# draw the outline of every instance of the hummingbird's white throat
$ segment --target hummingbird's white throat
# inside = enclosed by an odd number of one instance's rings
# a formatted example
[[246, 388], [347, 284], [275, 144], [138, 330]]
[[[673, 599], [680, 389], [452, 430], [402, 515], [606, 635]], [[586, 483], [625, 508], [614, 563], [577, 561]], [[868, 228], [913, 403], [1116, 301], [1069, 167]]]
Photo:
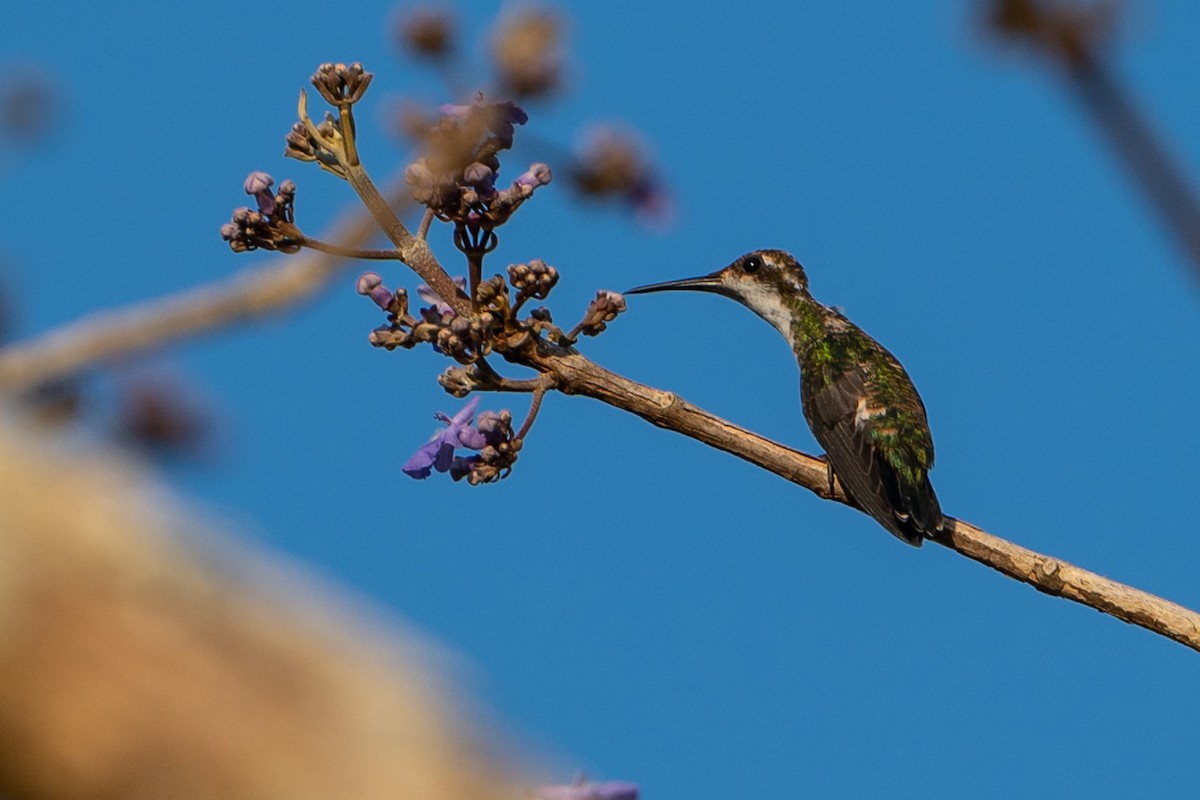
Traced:
[[790, 339], [792, 333], [793, 311], [784, 303], [779, 291], [758, 281], [739, 281], [735, 288], [741, 302], [777, 329], [784, 337]]

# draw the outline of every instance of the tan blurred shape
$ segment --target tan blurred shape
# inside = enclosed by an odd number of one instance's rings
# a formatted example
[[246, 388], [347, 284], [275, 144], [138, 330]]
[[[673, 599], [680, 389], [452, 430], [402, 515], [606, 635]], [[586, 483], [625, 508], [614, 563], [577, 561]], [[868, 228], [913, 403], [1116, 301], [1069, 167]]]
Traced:
[[445, 671], [445, 658], [396, 624], [386, 624], [258, 553], [228, 542], [223, 548], [146, 489], [148, 478], [134, 464], [114, 455], [52, 451], [17, 433], [11, 421], [0, 418], [0, 795], [9, 798], [461, 798], [522, 797], [523, 791], [485, 746], [480, 728], [468, 733], [467, 721], [449, 687], [430, 676]]

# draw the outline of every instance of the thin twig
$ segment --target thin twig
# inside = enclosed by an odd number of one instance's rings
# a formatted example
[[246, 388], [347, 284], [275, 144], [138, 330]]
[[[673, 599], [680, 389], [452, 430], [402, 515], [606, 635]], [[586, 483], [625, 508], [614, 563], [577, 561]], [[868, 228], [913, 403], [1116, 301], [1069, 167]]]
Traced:
[[427, 208], [423, 215], [416, 234], [417, 239], [423, 241], [427, 241], [429, 229], [435, 216], [433, 208]]
[[371, 260], [399, 260], [399, 255], [395, 249], [361, 249], [341, 246], [303, 235], [299, 242], [302, 246], [341, 258]]
[[544, 375], [537, 378], [538, 386], [534, 390], [529, 411], [521, 427], [513, 437], [514, 441], [522, 441], [528, 433], [540, 410], [545, 395], [548, 389], [553, 388], [554, 384], [552, 376]]
[[547, 376], [543, 375], [528, 379], [513, 379], [505, 377], [496, 371], [483, 357], [474, 362], [474, 374], [475, 386], [478, 390], [483, 391], [522, 393], [531, 393], [548, 388]]

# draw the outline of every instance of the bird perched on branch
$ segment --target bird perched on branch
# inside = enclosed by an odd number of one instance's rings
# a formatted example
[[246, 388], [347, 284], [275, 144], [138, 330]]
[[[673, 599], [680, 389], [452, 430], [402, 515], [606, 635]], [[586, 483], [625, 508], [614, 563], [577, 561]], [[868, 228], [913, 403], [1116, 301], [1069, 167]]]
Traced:
[[626, 294], [676, 290], [706, 291], [724, 295], [745, 305], [776, 328], [789, 341], [799, 365], [802, 411], [818, 443], [825, 449], [827, 465], [853, 503], [902, 540], [917, 547], [943, 529], [944, 517], [928, 476], [934, 461], [934, 448], [924, 406], [911, 379], [894, 355], [839, 312], [813, 299], [803, 267], [789, 254], [780, 250], [760, 250], [746, 254], [724, 268], [705, 276], [635, 287]]

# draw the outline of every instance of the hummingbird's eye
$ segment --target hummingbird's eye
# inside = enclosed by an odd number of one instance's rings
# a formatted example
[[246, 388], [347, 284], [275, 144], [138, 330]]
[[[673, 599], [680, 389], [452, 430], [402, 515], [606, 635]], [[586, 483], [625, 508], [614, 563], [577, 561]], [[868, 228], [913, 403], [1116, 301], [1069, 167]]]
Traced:
[[743, 271], [747, 273], [752, 273], [758, 270], [762, 266], [762, 262], [760, 258], [756, 256], [753, 256], [746, 259], [743, 263]]

